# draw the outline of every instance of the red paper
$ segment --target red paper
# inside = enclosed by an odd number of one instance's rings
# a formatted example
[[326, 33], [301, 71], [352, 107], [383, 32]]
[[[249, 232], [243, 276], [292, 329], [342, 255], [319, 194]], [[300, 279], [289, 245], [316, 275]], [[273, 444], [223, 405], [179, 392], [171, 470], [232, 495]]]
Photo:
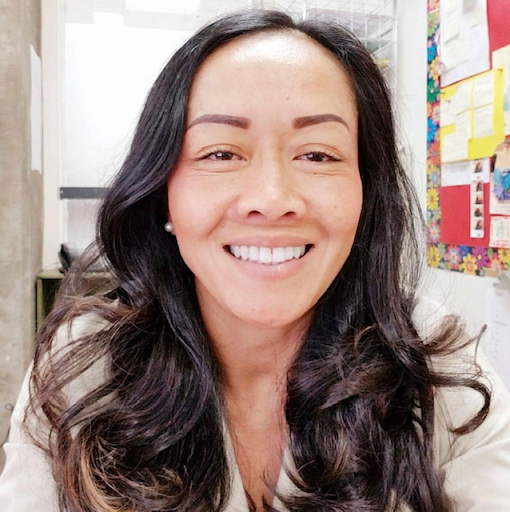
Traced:
[[510, 0], [487, 0], [487, 9], [489, 32], [489, 43], [491, 63], [492, 68], [492, 52], [510, 44]]
[[489, 247], [490, 231], [489, 198], [490, 184], [484, 184], [484, 238], [471, 238], [470, 233], [470, 221], [471, 217], [470, 206], [470, 196], [471, 190], [470, 185], [439, 187], [439, 193], [442, 216], [441, 219], [441, 242], [446, 244], [459, 245], [465, 245], [475, 247]]

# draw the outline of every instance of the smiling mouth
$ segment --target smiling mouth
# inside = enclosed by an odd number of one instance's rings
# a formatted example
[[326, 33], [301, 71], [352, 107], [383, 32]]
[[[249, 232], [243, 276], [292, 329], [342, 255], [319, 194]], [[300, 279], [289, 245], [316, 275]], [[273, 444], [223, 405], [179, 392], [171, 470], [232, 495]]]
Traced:
[[232, 245], [226, 246], [225, 249], [238, 260], [247, 261], [268, 265], [278, 264], [303, 257], [310, 249], [313, 245], [309, 244], [307, 245], [289, 247], [279, 247], [275, 248], [241, 245], [243, 246]]

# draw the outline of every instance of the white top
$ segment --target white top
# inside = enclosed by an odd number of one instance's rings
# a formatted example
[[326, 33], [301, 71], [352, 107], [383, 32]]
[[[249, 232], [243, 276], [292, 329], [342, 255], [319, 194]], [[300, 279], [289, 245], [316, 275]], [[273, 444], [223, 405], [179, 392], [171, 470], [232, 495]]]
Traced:
[[[490, 413], [482, 425], [473, 433], [459, 437], [453, 445], [446, 424], [459, 426], [479, 409], [481, 402], [480, 394], [465, 388], [438, 391], [435, 443], [438, 466], [446, 472], [446, 490], [457, 502], [457, 512], [510, 512], [510, 394], [483, 355], [479, 353], [477, 359], [493, 392]], [[27, 440], [20, 427], [28, 397], [28, 373], [12, 416], [9, 440], [5, 445], [6, 464], [0, 479], [0, 512], [58, 512], [56, 488], [48, 462], [42, 453]], [[233, 482], [230, 500], [226, 510], [230, 512], [248, 512], [249, 510], [231, 443], [227, 433], [226, 441]], [[422, 302], [416, 309], [414, 319], [424, 336], [428, 335], [444, 316], [439, 307], [430, 303]], [[437, 367], [466, 371], [466, 360], [471, 357], [467, 351], [434, 363]], [[283, 467], [292, 467], [290, 453], [286, 450], [277, 486], [278, 491], [284, 494], [292, 491], [294, 487]], [[70, 396], [81, 394], [87, 387], [83, 380], [93, 384], [97, 382], [90, 372], [98, 372], [97, 368], [90, 370], [80, 377], [81, 382], [73, 383]], [[76, 323], [82, 334], [98, 325], [85, 320]], [[285, 510], [276, 498], [273, 505], [277, 510]]]

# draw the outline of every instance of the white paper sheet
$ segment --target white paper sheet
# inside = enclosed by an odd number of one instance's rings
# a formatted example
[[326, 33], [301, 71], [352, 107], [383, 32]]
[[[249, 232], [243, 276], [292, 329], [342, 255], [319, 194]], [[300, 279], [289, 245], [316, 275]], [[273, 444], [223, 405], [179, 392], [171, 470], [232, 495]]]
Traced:
[[471, 110], [472, 106], [472, 97], [473, 81], [467, 81], [467, 82], [458, 84], [455, 88], [455, 92], [451, 100], [453, 104], [453, 109], [456, 114]]
[[501, 378], [505, 382], [506, 386], [510, 388], [510, 290], [496, 283], [492, 285], [488, 284], [486, 288], [486, 314], [488, 330], [485, 337], [484, 350], [489, 359]]
[[470, 23], [471, 27], [473, 27], [483, 22], [483, 13], [482, 9], [478, 7], [474, 11], [470, 13]]
[[463, 161], [465, 162], [449, 163], [443, 163], [441, 167], [441, 187], [449, 186], [468, 185], [471, 181], [471, 166], [469, 161]]
[[473, 166], [473, 162], [480, 162], [482, 166], [482, 170], [483, 180], [484, 183], [489, 183], [490, 181], [490, 158], [484, 158], [474, 161], [471, 161]]
[[492, 56], [493, 68], [496, 69], [503, 69], [503, 83], [504, 105], [504, 131], [505, 135], [510, 134], [510, 44], [493, 52]]
[[448, 41], [444, 41], [441, 45], [441, 65], [447, 70], [453, 70], [459, 67], [463, 64], [467, 64], [469, 60], [469, 40], [463, 35], [461, 34]]
[[31, 168], [35, 171], [42, 172], [42, 75], [41, 60], [32, 45], [30, 47], [31, 71], [31, 102], [30, 106], [31, 124]]
[[472, 139], [471, 116], [471, 111], [468, 111], [457, 114], [455, 123], [457, 132], [464, 131], [468, 139]]
[[456, 119], [456, 115], [454, 111], [452, 101], [450, 100], [441, 100], [440, 107], [440, 126], [443, 127], [450, 125], [455, 124]]
[[494, 72], [490, 72], [474, 78], [473, 83], [473, 105], [475, 108], [494, 103]]
[[458, 34], [448, 39], [442, 38], [440, 54], [441, 58], [441, 86], [444, 87], [456, 82], [488, 70], [490, 66], [489, 51], [489, 37], [487, 17], [487, 5], [486, 0], [469, 0], [469, 8], [465, 8], [467, 3], [461, 0], [450, 0], [441, 4], [441, 23], [442, 31], [444, 21], [450, 22], [451, 26], [447, 30], [447, 36], [456, 33], [456, 11], [450, 2], [456, 3], [462, 10]]
[[442, 161], [446, 163], [451, 162], [466, 160], [468, 159], [468, 141], [467, 134], [460, 132], [449, 133], [444, 135], [441, 149]]
[[489, 183], [490, 179], [490, 158], [484, 158], [482, 159], [470, 160], [469, 162], [471, 167], [471, 171], [473, 175], [472, 179], [475, 179], [483, 182], [484, 183]]
[[463, 3], [457, 0], [442, 0], [441, 6], [443, 15], [441, 21], [441, 34], [445, 42], [450, 40], [459, 34]]
[[474, 138], [479, 138], [492, 135], [494, 134], [494, 106], [492, 105], [488, 105], [474, 109], [474, 116], [473, 120], [474, 128]]
[[510, 248], [510, 218], [506, 217], [491, 216], [490, 233], [490, 241], [489, 243], [490, 247], [501, 248]]
[[490, 201], [489, 205], [491, 214], [502, 215], [510, 215], [510, 202], [503, 201], [499, 201], [495, 198], [493, 194], [490, 194]]
[[479, 164], [480, 171], [476, 174], [472, 174], [472, 179], [470, 189], [470, 208], [471, 212], [470, 221], [470, 237], [477, 239], [484, 237], [484, 197], [482, 176], [481, 169], [481, 164]]

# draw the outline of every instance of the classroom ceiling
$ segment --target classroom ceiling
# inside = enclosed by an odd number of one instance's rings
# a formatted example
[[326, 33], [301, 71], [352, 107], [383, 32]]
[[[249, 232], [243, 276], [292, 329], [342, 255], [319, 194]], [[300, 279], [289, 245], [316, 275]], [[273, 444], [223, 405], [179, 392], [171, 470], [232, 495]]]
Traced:
[[297, 13], [318, 12], [336, 13], [346, 18], [354, 16], [360, 19], [367, 16], [371, 19], [393, 17], [394, 0], [188, 0], [184, 2], [180, 0], [65, 0], [65, 16], [67, 22], [88, 23], [93, 23], [92, 16], [95, 12], [118, 14], [125, 16], [125, 23], [140, 26], [149, 21], [150, 16], [157, 15], [162, 22], [167, 22], [172, 28], [176, 27], [173, 22], [178, 21], [180, 17], [193, 15], [199, 22], [198, 27], [214, 12], [220, 14], [230, 9], [254, 7], [260, 7], [269, 8], [274, 7]]
[[361, 39], [383, 68], [391, 68], [395, 57], [395, 0], [185, 0], [64, 0], [64, 17], [66, 23], [97, 24], [138, 28], [194, 32], [214, 18], [228, 11], [252, 7], [265, 8], [278, 8], [305, 17], [333, 19], [349, 28]]
[[97, 23], [122, 25], [127, 27], [186, 31], [193, 32], [217, 16], [232, 9], [255, 7], [270, 8], [279, 8], [301, 16], [333, 19], [353, 30], [373, 54], [383, 63], [392, 61], [395, 44], [394, 31], [394, 10], [395, 0], [188, 0], [184, 2], [180, 0], [65, 0], [65, 23], [76, 23], [93, 24]]

